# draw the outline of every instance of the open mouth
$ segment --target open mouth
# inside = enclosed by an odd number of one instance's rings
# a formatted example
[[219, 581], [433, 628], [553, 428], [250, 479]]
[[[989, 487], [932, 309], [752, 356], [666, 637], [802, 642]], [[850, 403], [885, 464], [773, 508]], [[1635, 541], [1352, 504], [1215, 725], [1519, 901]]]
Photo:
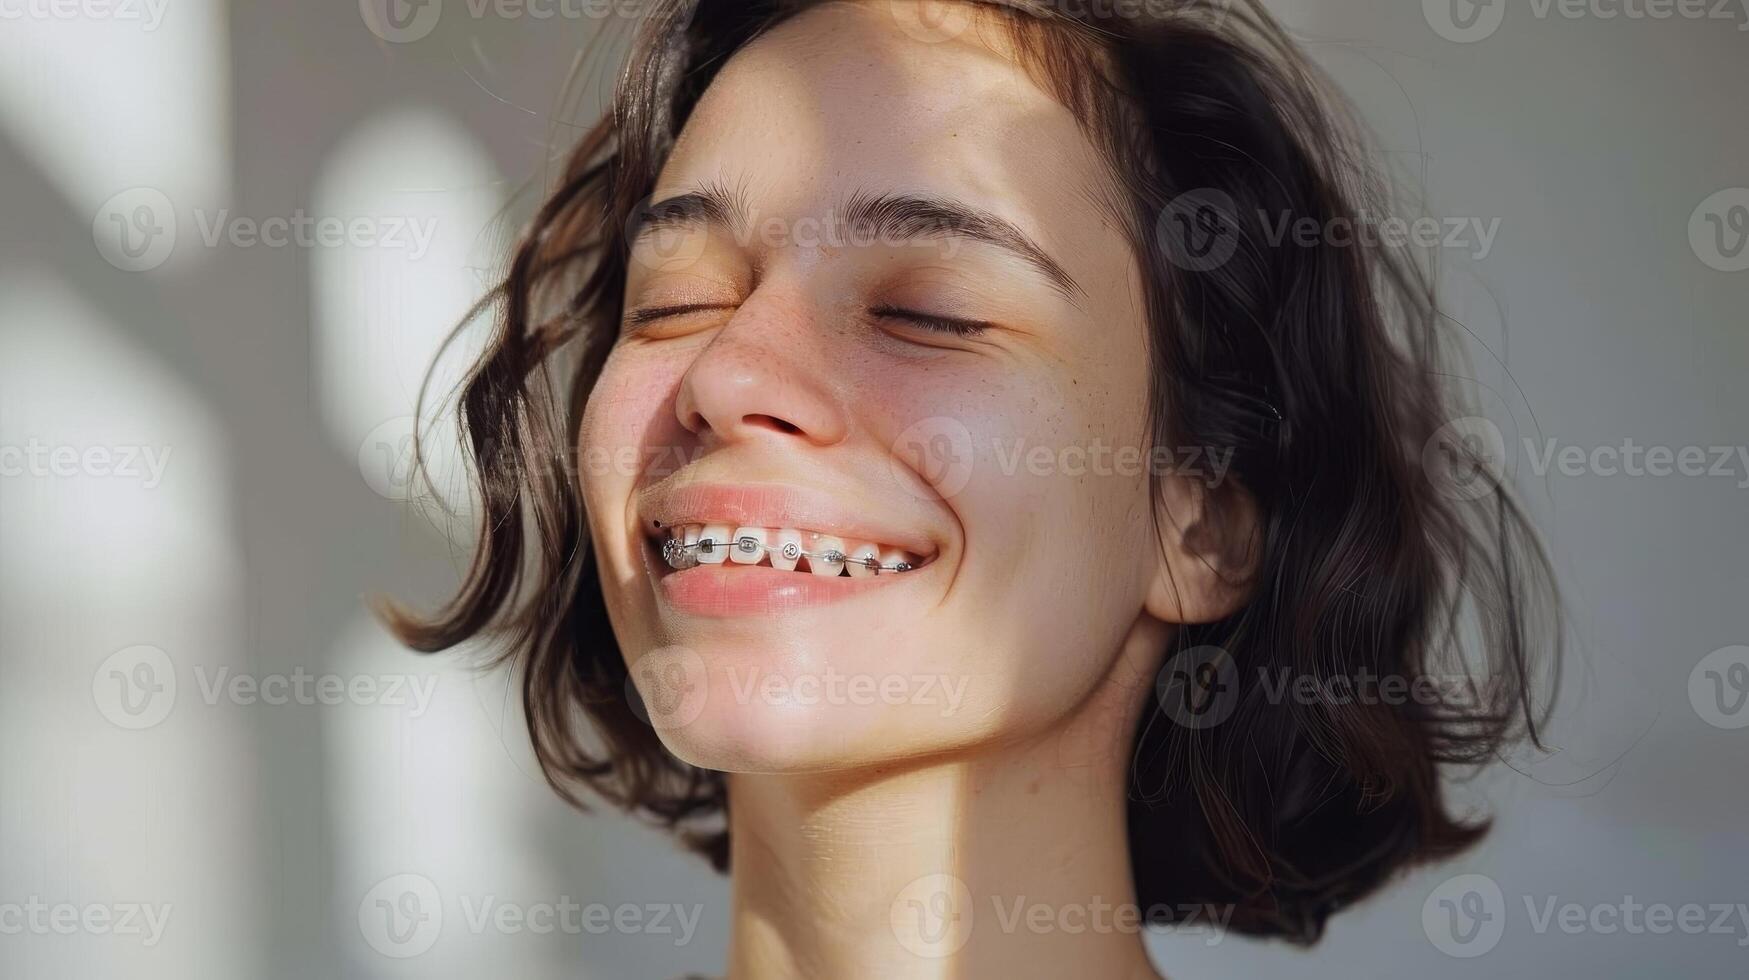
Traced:
[[781, 615], [849, 600], [871, 593], [918, 587], [933, 576], [919, 575], [935, 562], [941, 547], [921, 520], [907, 520], [904, 509], [886, 510], [856, 497], [782, 484], [660, 484], [643, 492], [636, 518], [644, 534], [646, 566], [665, 609], [687, 615], [751, 619]]
[[863, 540], [848, 540], [839, 536], [807, 529], [736, 526], [725, 523], [685, 523], [663, 528], [654, 541], [664, 562], [673, 570], [685, 570], [704, 565], [767, 567], [774, 570], [828, 578], [844, 577], [859, 578], [905, 574], [926, 565], [934, 556], [915, 553], [898, 546]]

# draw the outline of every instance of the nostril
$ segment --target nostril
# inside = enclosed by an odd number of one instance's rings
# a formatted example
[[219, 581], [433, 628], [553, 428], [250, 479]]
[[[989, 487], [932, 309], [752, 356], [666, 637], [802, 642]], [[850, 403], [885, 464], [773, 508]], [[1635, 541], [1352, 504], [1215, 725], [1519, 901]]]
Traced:
[[753, 415], [747, 417], [745, 421], [756, 425], [763, 424], [785, 434], [793, 435], [800, 434], [802, 430], [797, 426], [783, 419], [767, 415]]

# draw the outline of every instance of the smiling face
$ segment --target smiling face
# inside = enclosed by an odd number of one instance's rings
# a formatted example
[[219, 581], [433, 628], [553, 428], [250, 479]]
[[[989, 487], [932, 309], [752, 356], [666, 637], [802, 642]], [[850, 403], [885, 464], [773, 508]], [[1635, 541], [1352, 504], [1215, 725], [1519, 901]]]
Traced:
[[[1110, 214], [1104, 162], [1069, 112], [977, 30], [950, 39], [918, 19], [917, 4], [828, 4], [788, 20], [732, 57], [697, 105], [653, 191], [654, 210], [629, 264], [625, 325], [590, 397], [578, 436], [585, 503], [610, 618], [634, 679], [667, 746], [685, 761], [721, 770], [793, 772], [866, 766], [1038, 734], [1060, 724], [1106, 678], [1156, 586], [1159, 564], [1146, 464], [1148, 377], [1142, 290], [1132, 250]], [[690, 546], [678, 571], [661, 557], [668, 537]]]

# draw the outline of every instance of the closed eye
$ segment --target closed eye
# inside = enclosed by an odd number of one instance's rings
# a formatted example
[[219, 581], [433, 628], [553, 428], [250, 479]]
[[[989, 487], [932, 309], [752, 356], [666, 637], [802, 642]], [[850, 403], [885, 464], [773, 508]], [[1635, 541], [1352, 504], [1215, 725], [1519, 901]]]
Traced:
[[892, 306], [876, 306], [869, 311], [876, 318], [901, 320], [929, 330], [961, 336], [978, 334], [992, 326], [988, 322], [941, 316]]
[[627, 312], [624, 317], [626, 325], [632, 327], [640, 327], [664, 319], [701, 311], [726, 309], [731, 307], [714, 304], [685, 304], [645, 308]]
[[[879, 318], [900, 320], [933, 331], [960, 336], [974, 335], [989, 328], [990, 324], [983, 321], [941, 316], [893, 306], [884, 305], [871, 308], [870, 313]], [[719, 310], [729, 308], [716, 304], [684, 304], [639, 309], [625, 313], [625, 323], [631, 327], [640, 327], [665, 319], [697, 312]]]

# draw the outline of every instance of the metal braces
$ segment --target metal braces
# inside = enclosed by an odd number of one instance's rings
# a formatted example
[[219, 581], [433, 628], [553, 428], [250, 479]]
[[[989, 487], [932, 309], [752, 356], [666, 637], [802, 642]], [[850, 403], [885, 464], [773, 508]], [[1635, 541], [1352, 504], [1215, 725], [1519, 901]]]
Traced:
[[760, 552], [780, 556], [787, 560], [810, 559], [810, 565], [815, 558], [828, 564], [846, 565], [860, 565], [871, 570], [877, 575], [884, 571], [898, 573], [910, 571], [915, 567], [910, 562], [899, 561], [890, 565], [882, 564], [877, 557], [853, 558], [834, 548], [817, 555], [804, 550], [795, 542], [786, 542], [780, 546], [762, 545], [755, 536], [743, 536], [732, 541], [722, 542], [703, 537], [689, 545], [676, 538], [669, 538], [662, 545], [662, 557], [674, 569], [681, 570], [701, 565], [700, 554], [713, 553], [717, 547], [732, 548], [745, 555]]

